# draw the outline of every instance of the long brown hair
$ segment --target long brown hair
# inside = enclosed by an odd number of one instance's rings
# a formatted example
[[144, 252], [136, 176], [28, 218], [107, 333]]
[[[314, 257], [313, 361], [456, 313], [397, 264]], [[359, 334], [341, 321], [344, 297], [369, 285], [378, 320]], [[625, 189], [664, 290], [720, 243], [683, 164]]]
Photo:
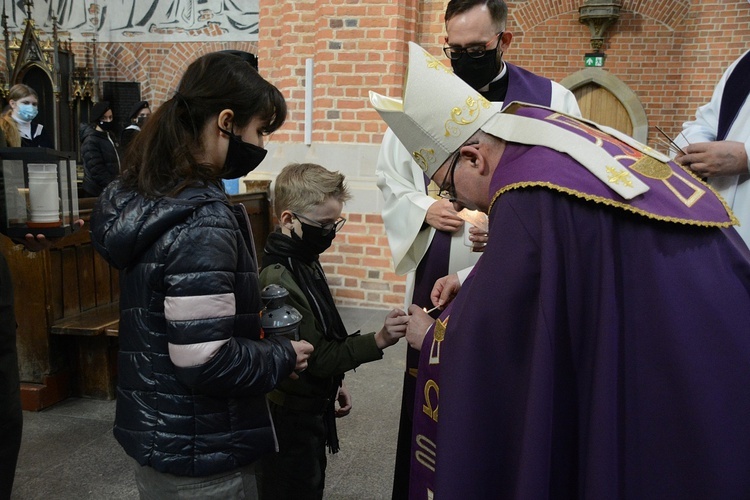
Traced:
[[[8, 146], [13, 147], [21, 147], [21, 138], [18, 126], [12, 116], [13, 110], [9, 104], [0, 117], [0, 128], [5, 136]], [[38, 99], [38, 95], [34, 89], [24, 84], [17, 84], [10, 88], [7, 98], [8, 103], [12, 100], [16, 101], [32, 95]]]
[[187, 186], [199, 183], [208, 183], [218, 180], [219, 174], [216, 166], [198, 162], [198, 158], [203, 150], [202, 132], [207, 122], [216, 117], [223, 109], [230, 109], [234, 112], [233, 123], [234, 129], [245, 127], [254, 117], [260, 117], [266, 124], [263, 132], [270, 133], [278, 129], [285, 121], [287, 110], [283, 96], [278, 89], [261, 77], [251, 65], [234, 55], [216, 52], [202, 56], [190, 64], [183, 76], [174, 96], [158, 108], [128, 147], [123, 178], [125, 185], [148, 197], [170, 196], [176, 194]]

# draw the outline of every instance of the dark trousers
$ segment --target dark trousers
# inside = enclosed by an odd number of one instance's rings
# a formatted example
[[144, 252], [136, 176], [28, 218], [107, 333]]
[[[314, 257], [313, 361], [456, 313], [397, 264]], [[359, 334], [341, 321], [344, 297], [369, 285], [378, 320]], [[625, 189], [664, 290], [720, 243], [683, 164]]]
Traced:
[[326, 451], [326, 431], [323, 413], [312, 413], [293, 410], [269, 402], [280, 450], [262, 459], [259, 481], [262, 500], [321, 500], [323, 495], [327, 462]]
[[21, 410], [19, 372], [16, 345], [16, 326], [11, 276], [4, 256], [0, 253], [0, 500], [5, 500], [10, 498], [21, 441], [23, 419]]

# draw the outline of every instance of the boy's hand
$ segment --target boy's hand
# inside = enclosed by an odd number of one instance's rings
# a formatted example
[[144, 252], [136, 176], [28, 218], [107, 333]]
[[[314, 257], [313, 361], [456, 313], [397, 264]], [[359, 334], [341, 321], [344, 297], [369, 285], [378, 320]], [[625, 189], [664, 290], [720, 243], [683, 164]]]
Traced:
[[382, 350], [398, 342], [398, 340], [406, 334], [406, 328], [409, 321], [409, 316], [403, 311], [399, 309], [393, 309], [388, 313], [382, 329], [374, 335], [377, 347]]
[[340, 418], [348, 415], [352, 408], [352, 400], [351, 395], [346, 386], [342, 381], [342, 384], [338, 391], [337, 398], [336, 397], [339, 407], [335, 411], [335, 417]]

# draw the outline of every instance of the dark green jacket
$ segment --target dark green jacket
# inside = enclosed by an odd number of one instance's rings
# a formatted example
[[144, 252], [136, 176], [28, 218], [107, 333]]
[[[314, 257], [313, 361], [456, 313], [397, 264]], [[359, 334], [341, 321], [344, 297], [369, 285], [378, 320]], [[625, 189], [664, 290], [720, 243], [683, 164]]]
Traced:
[[336, 377], [364, 363], [381, 359], [384, 353], [376, 346], [374, 332], [350, 337], [341, 342], [326, 340], [320, 323], [315, 317], [304, 294], [295, 281], [293, 275], [282, 265], [276, 264], [264, 268], [260, 275], [261, 288], [273, 283], [284, 287], [289, 293], [287, 303], [297, 309], [303, 318], [300, 328], [300, 338], [309, 341], [315, 348], [309, 360], [308, 367], [297, 380], [286, 379], [281, 382], [277, 389], [287, 394], [318, 399], [331, 397]]

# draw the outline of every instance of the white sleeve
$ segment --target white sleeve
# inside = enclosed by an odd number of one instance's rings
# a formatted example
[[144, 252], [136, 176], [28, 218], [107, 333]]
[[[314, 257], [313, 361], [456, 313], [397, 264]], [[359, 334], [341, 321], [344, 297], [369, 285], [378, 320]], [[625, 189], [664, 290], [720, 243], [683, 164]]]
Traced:
[[552, 81], [552, 91], [550, 108], [576, 117], [582, 117], [578, 103], [573, 93], [563, 86], [556, 82]]
[[423, 172], [412, 159], [408, 151], [400, 142], [390, 128], [385, 133], [379, 153], [376, 169], [377, 182], [385, 201], [382, 215], [393, 259], [395, 272], [399, 275], [414, 271], [427, 250], [435, 231], [431, 226], [423, 227], [427, 210], [436, 200], [425, 194], [426, 187]]
[[464, 269], [460, 270], [456, 273], [458, 277], [459, 283], [463, 284], [465, 280], [473, 269], [474, 266], [471, 266]]
[[695, 115], [695, 119], [684, 123], [682, 133], [677, 136], [674, 140], [681, 148], [691, 143], [708, 142], [715, 141], [718, 133], [718, 121], [722, 97], [727, 79], [741, 58], [740, 57], [726, 70], [717, 84], [710, 100], [707, 104], [699, 107]]

